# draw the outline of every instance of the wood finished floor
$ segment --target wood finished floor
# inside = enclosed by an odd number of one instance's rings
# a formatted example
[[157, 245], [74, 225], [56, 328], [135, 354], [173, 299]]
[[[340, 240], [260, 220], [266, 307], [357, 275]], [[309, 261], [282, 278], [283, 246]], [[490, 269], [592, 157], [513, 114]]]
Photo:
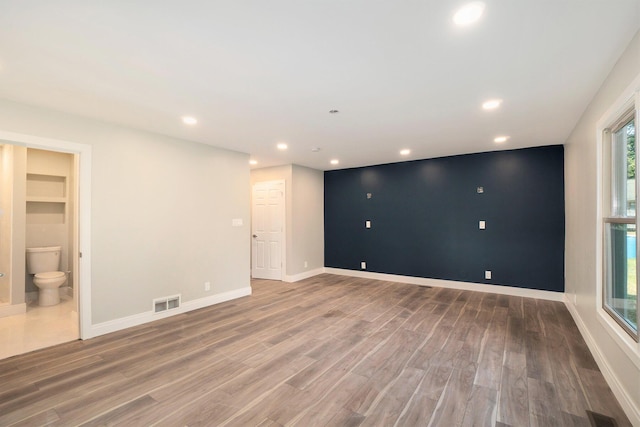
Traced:
[[77, 341], [0, 361], [0, 426], [80, 425], [167, 426], [323, 426], [418, 426], [589, 426], [586, 409], [613, 417], [620, 426], [630, 425], [601, 374], [563, 303], [499, 295], [419, 286], [323, 274], [294, 284], [259, 280], [252, 281], [254, 295], [85, 341]]

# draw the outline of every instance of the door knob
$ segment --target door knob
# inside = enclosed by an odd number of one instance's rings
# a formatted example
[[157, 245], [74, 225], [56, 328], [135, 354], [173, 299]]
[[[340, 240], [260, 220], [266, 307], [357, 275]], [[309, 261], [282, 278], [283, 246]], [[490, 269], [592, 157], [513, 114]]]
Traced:
[[255, 234], [253, 234], [253, 238], [257, 238], [258, 236]]
[[4, 273], [0, 273], [0, 278], [3, 277], [4, 277]]

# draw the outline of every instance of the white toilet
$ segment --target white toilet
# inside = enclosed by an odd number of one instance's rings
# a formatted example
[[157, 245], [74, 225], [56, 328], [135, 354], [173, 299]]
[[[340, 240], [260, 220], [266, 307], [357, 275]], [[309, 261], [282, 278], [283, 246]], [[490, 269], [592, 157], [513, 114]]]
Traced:
[[39, 288], [39, 300], [38, 304], [41, 306], [49, 306], [58, 304], [60, 302], [59, 291], [59, 287], [66, 282], [67, 278], [65, 273], [61, 271], [57, 271], [60, 263], [61, 246], [54, 246], [50, 247], [26, 248], [27, 269], [30, 274], [35, 274], [33, 281], [35, 285]]

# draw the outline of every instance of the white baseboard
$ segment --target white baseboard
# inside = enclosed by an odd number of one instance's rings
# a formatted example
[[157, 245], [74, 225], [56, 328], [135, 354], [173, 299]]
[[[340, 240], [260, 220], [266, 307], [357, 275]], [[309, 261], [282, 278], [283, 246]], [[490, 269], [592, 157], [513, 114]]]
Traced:
[[189, 301], [183, 302], [181, 307], [185, 313], [186, 312], [206, 307], [224, 302], [251, 295], [252, 291], [251, 286], [247, 287], [210, 296]]
[[0, 318], [14, 315], [26, 313], [26, 303], [21, 303], [19, 304], [8, 304], [0, 306]]
[[565, 305], [572, 316], [578, 328], [594, 358], [604, 377], [624, 411], [633, 426], [640, 426], [640, 408], [634, 403], [629, 394], [624, 388], [610, 367], [608, 361], [603, 355], [595, 340], [576, 309], [575, 305], [573, 305], [568, 297], [564, 299]]
[[283, 279], [284, 282], [288, 282], [291, 283], [306, 279], [323, 273], [325, 272], [325, 268], [319, 268], [317, 269], [311, 270], [301, 273], [294, 275], [285, 275]]
[[446, 280], [415, 277], [372, 272], [340, 269], [325, 267], [324, 273], [389, 281], [427, 286], [447, 288], [508, 295], [556, 301], [564, 301], [563, 297], [564, 293], [507, 286], [493, 285], [465, 282]]
[[251, 286], [190, 301], [182, 302], [181, 306], [175, 309], [165, 311], [161, 313], [155, 313], [151, 311], [141, 313], [92, 325], [88, 331], [83, 331], [82, 338], [87, 339], [147, 323], [157, 320], [224, 302], [246, 296], [251, 295]]

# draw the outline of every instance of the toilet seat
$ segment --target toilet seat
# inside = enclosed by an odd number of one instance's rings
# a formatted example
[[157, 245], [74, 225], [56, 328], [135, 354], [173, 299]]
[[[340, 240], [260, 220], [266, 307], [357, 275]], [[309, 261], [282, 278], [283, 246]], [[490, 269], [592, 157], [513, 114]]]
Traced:
[[60, 271], [54, 271], [50, 272], [47, 272], [35, 274], [34, 278], [37, 279], [53, 279], [60, 278], [65, 276], [65, 273]]

